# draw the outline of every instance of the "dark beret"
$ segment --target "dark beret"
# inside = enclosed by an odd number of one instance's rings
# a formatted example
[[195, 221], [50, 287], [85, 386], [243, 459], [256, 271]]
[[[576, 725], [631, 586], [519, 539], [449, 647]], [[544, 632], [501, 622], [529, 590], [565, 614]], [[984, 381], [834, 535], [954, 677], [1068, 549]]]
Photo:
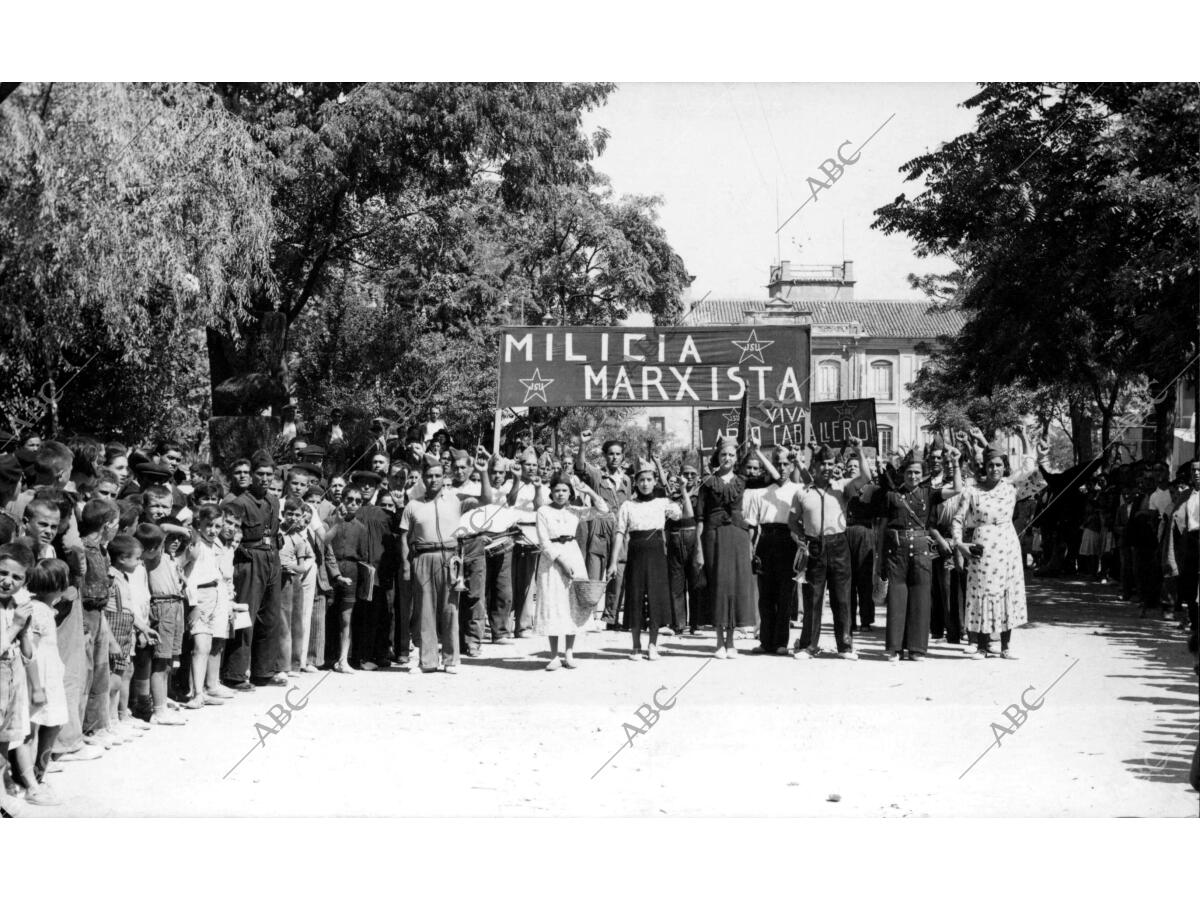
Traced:
[[135, 469], [139, 479], [152, 482], [157, 481], [167, 481], [171, 479], [172, 473], [170, 469], [165, 465], [150, 462], [146, 462], [136, 466]]
[[9, 486], [14, 485], [24, 477], [24, 473], [22, 467], [15, 454], [4, 454], [0, 456], [0, 485]]
[[351, 473], [350, 478], [352, 482], [377, 486], [382, 482], [382, 477], [377, 473], [364, 470], [357, 470]]

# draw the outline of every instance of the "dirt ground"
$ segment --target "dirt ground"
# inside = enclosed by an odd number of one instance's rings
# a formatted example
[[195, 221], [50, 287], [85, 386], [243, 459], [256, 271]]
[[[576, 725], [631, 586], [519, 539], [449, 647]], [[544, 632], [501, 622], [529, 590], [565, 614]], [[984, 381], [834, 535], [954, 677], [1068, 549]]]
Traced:
[[[1198, 816], [1198, 794], [1186, 784], [1200, 713], [1193, 663], [1175, 623], [1142, 619], [1108, 587], [1069, 581], [1030, 580], [1030, 624], [1013, 635], [1018, 660], [967, 661], [958, 648], [934, 643], [926, 663], [885, 664], [880, 627], [857, 639], [860, 661], [750, 656], [715, 661], [711, 636], [662, 638], [663, 660], [629, 662], [627, 633], [591, 633], [580, 638], [579, 669], [545, 672], [546, 642], [530, 638], [508, 647], [485, 646], [483, 659], [465, 660], [458, 675], [387, 672], [303, 675], [293, 701], [311, 689], [307, 703], [275, 734], [267, 711], [286, 694], [281, 688], [261, 688], [226, 705], [189, 713], [187, 726], [157, 729], [93, 762], [69, 764], [50, 779], [65, 803], [57, 808], [21, 808], [27, 816], [683, 816]], [[655, 693], [664, 704], [677, 692], [674, 705], [628, 745], [624, 723], [643, 728], [636, 712], [643, 703], [653, 709]], [[1035, 709], [996, 746], [992, 724], [1013, 728], [1003, 711], [1024, 696]], [[828, 622], [822, 647], [833, 648]]]

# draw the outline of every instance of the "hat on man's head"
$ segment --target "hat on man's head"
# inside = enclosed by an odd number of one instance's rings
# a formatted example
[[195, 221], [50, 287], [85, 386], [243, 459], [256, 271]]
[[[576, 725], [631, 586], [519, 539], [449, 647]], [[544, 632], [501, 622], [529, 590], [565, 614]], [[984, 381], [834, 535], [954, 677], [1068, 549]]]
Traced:
[[432, 467], [439, 467], [444, 466], [439, 456], [425, 452], [422, 457], [421, 466], [423, 472]]
[[300, 460], [307, 462], [315, 462], [320, 463], [324, 458], [326, 454], [323, 447], [316, 445], [309, 445], [298, 451], [297, 455]]
[[135, 470], [140, 482], [157, 483], [164, 483], [172, 479], [173, 474], [171, 470], [168, 466], [151, 462], [146, 462], [136, 466]]
[[633, 467], [632, 476], [635, 478], [643, 472], [647, 471], [657, 475], [657, 468], [651, 459], [639, 457]]
[[898, 468], [901, 472], [911, 467], [916, 466], [920, 467], [924, 473], [926, 465], [924, 459], [916, 453], [915, 447], [908, 451], [902, 459]]
[[24, 478], [24, 472], [15, 454], [8, 453], [0, 456], [0, 487], [10, 487], [16, 484]]
[[382, 476], [376, 472], [363, 470], [356, 470], [351, 473], [350, 478], [351, 482], [362, 484], [369, 484], [372, 486], [378, 486], [382, 481]]
[[252, 468], [255, 470], [266, 467], [275, 468], [275, 463], [270, 453], [263, 448], [254, 452], [250, 459]]
[[452, 448], [449, 452], [453, 461], [464, 459], [470, 460], [471, 456], [467, 450], [456, 448]]

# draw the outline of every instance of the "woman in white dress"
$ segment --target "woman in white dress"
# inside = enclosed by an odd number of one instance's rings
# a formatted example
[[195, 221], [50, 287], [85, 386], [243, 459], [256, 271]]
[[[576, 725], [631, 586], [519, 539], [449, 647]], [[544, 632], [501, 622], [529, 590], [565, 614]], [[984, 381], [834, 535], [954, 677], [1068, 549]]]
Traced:
[[[965, 490], [966, 497], [953, 519], [952, 532], [956, 545], [970, 555], [967, 576], [967, 628], [977, 636], [977, 649], [969, 658], [982, 659], [996, 655], [991, 649], [991, 635], [999, 632], [1001, 644], [1000, 658], [1016, 659], [1009, 648], [1012, 629], [1028, 622], [1020, 541], [1013, 525], [1013, 512], [1016, 501], [1016, 488], [1005, 478], [1006, 464], [1003, 452], [989, 448], [983, 455], [983, 480]], [[968, 544], [962, 541], [964, 526], [974, 526], [974, 540]]]
[[[550, 482], [550, 504], [539, 506], [536, 515], [536, 527], [540, 551], [537, 564], [537, 599], [534, 620], [535, 633], [549, 638], [551, 658], [546, 671], [576, 667], [573, 651], [576, 632], [586, 629], [591, 616], [579, 623], [571, 616], [570, 587], [573, 580], [587, 578], [587, 569], [577, 538], [580, 520], [609, 513], [608, 505], [597, 493], [574, 477], [555, 474]], [[578, 505], [578, 495], [588, 496], [594, 504], [590, 507]], [[559, 637], [565, 638], [565, 659], [559, 659]]]

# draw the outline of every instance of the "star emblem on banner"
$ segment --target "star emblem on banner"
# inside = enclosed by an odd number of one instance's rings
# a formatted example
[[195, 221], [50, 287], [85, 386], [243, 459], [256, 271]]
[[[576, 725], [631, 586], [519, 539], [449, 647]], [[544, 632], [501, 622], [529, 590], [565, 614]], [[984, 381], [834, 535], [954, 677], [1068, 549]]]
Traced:
[[834, 407], [835, 414], [839, 419], [846, 420], [851, 419], [857, 411], [856, 404], [846, 402]]
[[556, 379], [543, 378], [540, 374], [540, 370], [536, 368], [531, 377], [527, 379], [518, 379], [521, 384], [526, 387], [526, 392], [523, 403], [527, 405], [531, 398], [540, 398], [542, 402], [548, 403], [545, 391], [547, 387], [553, 383]]
[[738, 364], [744, 363], [747, 359], [756, 360], [761, 363], [766, 363], [761, 352], [774, 343], [774, 341], [760, 341], [756, 335], [756, 331], [752, 329], [746, 341], [730, 341], [741, 350], [741, 356]]
[[736, 428], [740, 423], [740, 410], [732, 409], [723, 414], [727, 428]]

